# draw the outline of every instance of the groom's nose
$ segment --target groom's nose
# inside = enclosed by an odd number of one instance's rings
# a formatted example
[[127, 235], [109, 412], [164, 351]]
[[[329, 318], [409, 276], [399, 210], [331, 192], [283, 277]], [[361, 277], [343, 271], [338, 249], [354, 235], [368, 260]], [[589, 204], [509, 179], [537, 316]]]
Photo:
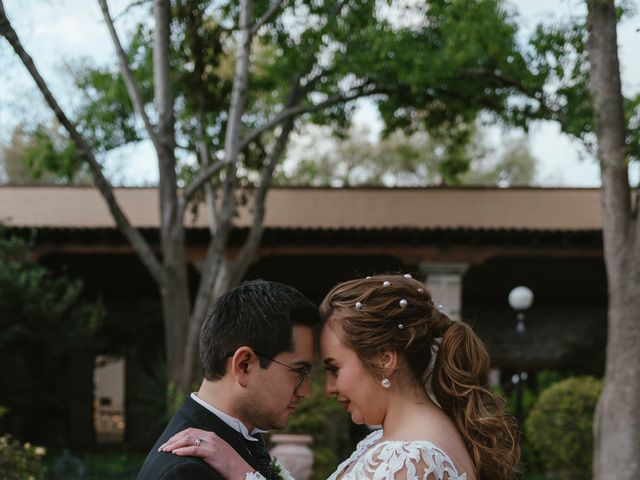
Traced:
[[296, 396], [301, 397], [299, 398], [304, 398], [310, 394], [311, 392], [311, 383], [310, 378], [311, 377], [307, 376], [300, 385], [296, 388], [295, 392]]

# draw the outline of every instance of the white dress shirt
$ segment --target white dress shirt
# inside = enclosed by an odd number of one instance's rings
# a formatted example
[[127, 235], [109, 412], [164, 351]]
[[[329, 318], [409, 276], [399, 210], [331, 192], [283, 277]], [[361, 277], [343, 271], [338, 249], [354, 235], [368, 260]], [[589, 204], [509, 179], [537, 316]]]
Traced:
[[195, 392], [191, 394], [191, 398], [196, 402], [219, 418], [226, 424], [242, 435], [246, 439], [250, 441], [259, 441], [253, 435], [266, 432], [266, 430], [255, 428], [250, 432], [244, 423], [238, 419], [227, 414], [216, 408], [198, 397]]

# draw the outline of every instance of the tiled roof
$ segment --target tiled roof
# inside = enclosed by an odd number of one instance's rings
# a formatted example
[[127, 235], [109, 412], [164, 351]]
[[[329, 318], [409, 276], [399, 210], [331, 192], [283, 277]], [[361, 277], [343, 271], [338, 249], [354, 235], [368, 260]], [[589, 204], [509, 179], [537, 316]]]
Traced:
[[[600, 230], [603, 223], [599, 189], [539, 188], [418, 188], [405, 189], [363, 188], [336, 189], [320, 188], [272, 188], [267, 197], [265, 227], [273, 229], [352, 230], [425, 229], [448, 230], [496, 230], [587, 231]], [[0, 223], [10, 227], [32, 227], [50, 229], [111, 229], [114, 224], [106, 205], [96, 189], [88, 187], [32, 187], [2, 186], [0, 190]], [[136, 227], [155, 229], [159, 224], [158, 190], [153, 188], [117, 188], [115, 194], [126, 214]], [[207, 216], [203, 205], [196, 217], [186, 214], [187, 227], [205, 228]], [[242, 207], [236, 223], [239, 227], [248, 227], [251, 221], [250, 207]]]

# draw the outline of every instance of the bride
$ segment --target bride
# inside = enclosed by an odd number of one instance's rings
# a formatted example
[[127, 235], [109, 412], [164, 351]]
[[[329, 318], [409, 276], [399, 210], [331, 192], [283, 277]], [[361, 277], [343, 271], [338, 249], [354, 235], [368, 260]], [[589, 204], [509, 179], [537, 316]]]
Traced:
[[[479, 479], [504, 480], [514, 477], [520, 454], [515, 420], [504, 411], [504, 402], [492, 392], [488, 384], [489, 356], [481, 341], [466, 323], [451, 320], [434, 304], [425, 286], [407, 274], [374, 276], [339, 284], [330, 291], [319, 308], [324, 324], [320, 339], [323, 363], [326, 370], [326, 391], [342, 404], [354, 423], [383, 426], [359, 443], [352, 455], [340, 464], [329, 480], [352, 480], [370, 479], [391, 480], [475, 480]], [[263, 479], [227, 444], [213, 433], [190, 429], [177, 434], [160, 448], [175, 454], [201, 457], [215, 469], [229, 479]], [[203, 440], [197, 447], [192, 444], [194, 435]]]

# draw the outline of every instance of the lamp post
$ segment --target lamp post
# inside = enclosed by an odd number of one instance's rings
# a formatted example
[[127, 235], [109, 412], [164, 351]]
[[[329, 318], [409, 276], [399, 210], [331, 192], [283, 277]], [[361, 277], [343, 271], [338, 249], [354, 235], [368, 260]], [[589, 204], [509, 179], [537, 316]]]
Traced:
[[534, 297], [533, 292], [527, 287], [523, 286], [519, 286], [512, 289], [509, 294], [508, 299], [509, 304], [516, 312], [517, 326], [516, 324], [517, 347], [516, 356], [517, 354], [517, 374], [512, 378], [516, 384], [516, 417], [521, 424], [522, 421], [522, 408], [523, 382], [526, 378], [526, 374], [524, 371], [524, 338], [525, 330], [524, 317], [525, 319], [524, 311], [528, 309], [532, 305]]

